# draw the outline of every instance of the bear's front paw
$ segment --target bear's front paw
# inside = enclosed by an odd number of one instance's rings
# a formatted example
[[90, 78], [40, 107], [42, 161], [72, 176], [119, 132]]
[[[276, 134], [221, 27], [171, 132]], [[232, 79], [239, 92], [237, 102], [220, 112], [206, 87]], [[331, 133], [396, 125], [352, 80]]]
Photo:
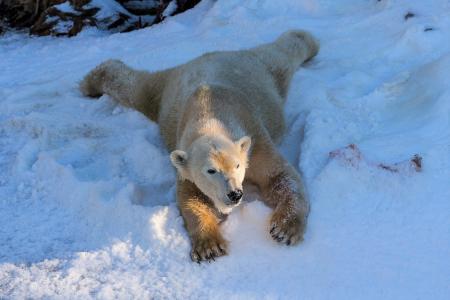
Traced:
[[306, 217], [300, 213], [291, 211], [287, 209], [281, 208], [277, 208], [272, 215], [270, 225], [270, 233], [273, 239], [280, 243], [284, 243], [287, 245], [294, 245], [303, 240], [303, 235], [305, 231], [306, 225]]
[[208, 261], [210, 262], [216, 258], [227, 254], [227, 242], [221, 237], [220, 233], [193, 238], [193, 245], [191, 253], [191, 259], [195, 262], [199, 263], [202, 261]]

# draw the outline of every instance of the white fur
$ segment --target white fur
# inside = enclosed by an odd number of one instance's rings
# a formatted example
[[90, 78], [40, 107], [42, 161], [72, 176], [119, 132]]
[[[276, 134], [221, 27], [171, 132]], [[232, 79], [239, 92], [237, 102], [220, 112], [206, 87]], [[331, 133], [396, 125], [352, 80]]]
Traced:
[[[318, 44], [309, 33], [302, 31], [291, 31], [283, 34], [274, 42], [246, 50], [208, 53], [187, 63], [168, 70], [152, 73], [132, 70], [120, 61], [107, 61], [96, 68], [81, 81], [80, 88], [85, 95], [96, 96], [107, 93], [125, 105], [134, 107], [159, 123], [162, 135], [171, 153], [171, 160], [181, 178], [188, 180], [195, 184], [200, 191], [211, 199], [220, 211], [228, 212], [233, 205], [227, 205], [227, 193], [232, 189], [242, 189], [250, 154], [250, 137], [255, 145], [259, 145], [258, 149], [260, 160], [281, 161], [274, 145], [280, 140], [284, 130], [283, 104], [285, 100], [290, 80], [297, 69], [304, 61], [314, 56], [318, 50]], [[221, 166], [213, 166], [212, 159], [218, 152], [226, 155]], [[277, 172], [283, 167], [261, 161], [259, 162], [274, 169], [265, 172]], [[266, 175], [253, 171], [252, 177], [257, 181], [263, 181]], [[210, 176], [205, 170], [213, 167], [219, 170], [217, 176]], [[237, 171], [229, 167], [233, 163], [239, 164], [242, 168]], [[240, 144], [246, 145], [243, 149]]]

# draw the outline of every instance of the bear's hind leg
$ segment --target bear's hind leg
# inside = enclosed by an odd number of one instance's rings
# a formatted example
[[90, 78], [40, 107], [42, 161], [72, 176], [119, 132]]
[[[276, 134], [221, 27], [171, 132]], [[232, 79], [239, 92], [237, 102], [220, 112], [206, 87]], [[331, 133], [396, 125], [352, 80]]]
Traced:
[[81, 91], [85, 96], [96, 97], [106, 94], [110, 96], [115, 100], [125, 106], [134, 108], [156, 122], [162, 94], [169, 71], [169, 70], [159, 72], [151, 73], [144, 71], [134, 70], [119, 60], [107, 60], [92, 70], [84, 77], [79, 86]]
[[316, 55], [319, 50], [319, 43], [310, 33], [300, 30], [293, 30], [284, 33], [274, 42], [256, 47], [249, 50], [258, 56], [258, 58], [266, 64], [273, 78], [281, 96], [285, 99], [287, 95], [289, 85], [293, 75], [302, 64]]

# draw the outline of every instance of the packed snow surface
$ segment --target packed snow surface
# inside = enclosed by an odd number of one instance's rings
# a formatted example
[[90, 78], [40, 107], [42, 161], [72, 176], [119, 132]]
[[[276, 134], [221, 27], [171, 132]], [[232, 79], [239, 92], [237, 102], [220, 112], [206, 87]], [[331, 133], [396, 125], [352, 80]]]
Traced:
[[[38, 38], [15, 33], [0, 38], [0, 299], [41, 298], [109, 298], [273, 299], [450, 299], [450, 3], [445, 0], [424, 1], [398, 0], [288, 0], [282, 1], [260, 0], [204, 0], [195, 8], [153, 27], [128, 33], [108, 35], [91, 29], [74, 38]], [[303, 175], [312, 209], [304, 242], [296, 247], [279, 246], [268, 235], [269, 209], [258, 201], [250, 201], [234, 211], [221, 228], [230, 243], [229, 255], [209, 264], [193, 264], [189, 258], [190, 243], [175, 203], [175, 175], [156, 125], [135, 111], [121, 107], [105, 95], [95, 102], [82, 96], [76, 85], [90, 69], [106, 59], [117, 58], [136, 68], [154, 71], [178, 65], [209, 51], [243, 49], [274, 40], [282, 31], [299, 28], [311, 31], [321, 42], [320, 54], [297, 72], [293, 80], [285, 110], [289, 130], [279, 150]], [[409, 160], [415, 153], [422, 157], [421, 172], [394, 172], [377, 167]], [[355, 143], [365, 158], [356, 164], [330, 157], [329, 153]]]

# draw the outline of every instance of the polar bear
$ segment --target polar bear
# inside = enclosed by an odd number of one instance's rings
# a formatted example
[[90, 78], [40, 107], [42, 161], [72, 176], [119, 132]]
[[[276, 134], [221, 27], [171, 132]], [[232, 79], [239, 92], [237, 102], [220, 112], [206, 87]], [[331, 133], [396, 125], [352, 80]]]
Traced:
[[222, 236], [219, 225], [230, 211], [242, 201], [244, 183], [256, 186], [264, 202], [273, 209], [268, 229], [273, 239], [280, 243], [294, 245], [303, 239], [309, 208], [301, 178], [294, 168], [278, 153], [276, 145], [281, 139], [285, 127], [283, 108], [291, 78], [300, 65], [317, 54], [319, 47], [315, 39], [306, 31], [288, 31], [280, 36], [276, 41], [246, 50], [236, 51], [223, 51], [208, 53], [177, 67], [153, 73], [134, 70], [118, 60], [110, 60], [101, 64], [87, 74], [80, 84], [81, 91], [85, 96], [97, 97], [105, 93], [122, 104], [140, 111], [152, 120], [158, 122], [162, 136], [170, 152], [171, 161], [179, 174], [177, 182], [177, 202], [192, 244], [191, 259], [197, 262], [214, 259], [227, 253], [227, 242]]

